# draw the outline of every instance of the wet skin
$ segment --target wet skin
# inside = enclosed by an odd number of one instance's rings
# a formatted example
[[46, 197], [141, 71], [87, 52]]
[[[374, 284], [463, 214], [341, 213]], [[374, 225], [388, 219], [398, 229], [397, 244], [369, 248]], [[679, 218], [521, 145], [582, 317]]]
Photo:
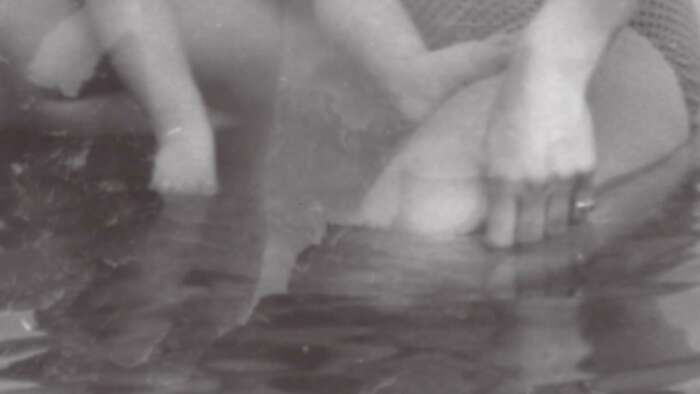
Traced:
[[[484, 160], [491, 205], [487, 206], [487, 226], [486, 239], [492, 244], [506, 246], [519, 242], [535, 241], [550, 233], [558, 233], [569, 223], [570, 203], [575, 193], [573, 179], [592, 170], [592, 124], [588, 121], [574, 121], [575, 116], [589, 117], [585, 94], [590, 75], [595, 69], [603, 47], [634, 7], [632, 0], [613, 5], [606, 3], [584, 5], [585, 15], [600, 21], [587, 29], [576, 30], [576, 23], [585, 25], [585, 21], [576, 19], [573, 24], [564, 24], [565, 18], [582, 5], [570, 0], [552, 0], [535, 20], [516, 49], [515, 63], [506, 74], [504, 88], [500, 89], [488, 118], [486, 138], [465, 149], [485, 150], [481, 159], [465, 158], [472, 170], [482, 165], [478, 161]], [[175, 23], [180, 30], [183, 47], [202, 90], [208, 92], [205, 98], [216, 107], [230, 107], [233, 102], [244, 100], [243, 108], [257, 105], [270, 106], [259, 99], [271, 85], [269, 74], [282, 48], [281, 35], [275, 27], [279, 25], [280, 11], [274, 2], [265, 2], [255, 5], [209, 1], [195, 10], [184, 3], [170, 1]], [[14, 24], [6, 23], [8, 31], [4, 44], [20, 69], [28, 62], [45, 33], [70, 10], [70, 3], [42, 13], [39, 21], [33, 21], [28, 36], [12, 34], [12, 28], [38, 14], [39, 3], [22, 2]], [[39, 101], [37, 113], [53, 120], [63, 119], [74, 124], [83, 116], [92, 122], [100, 122], [101, 116], [117, 121], [125, 114], [139, 114], [127, 100], [106, 101], [102, 98], [63, 105]], [[545, 41], [539, 35], [551, 36], [557, 29], [570, 29], [578, 35], [596, 39], [573, 41], [582, 45], [580, 58], [575, 58], [574, 73], [558, 82], [563, 86], [549, 86], [540, 76], [558, 75], [555, 69], [566, 55], [537, 50]], [[549, 132], [534, 132], [539, 126], [515, 120], [515, 113], [548, 125], [566, 135], [552, 137]], [[530, 164], [515, 164], [511, 161], [525, 152], [538, 157], [517, 159]], [[369, 222], [382, 223], [381, 214], [375, 212], [374, 217], [364, 218]], [[564, 150], [559, 159], [544, 159], [560, 148]], [[454, 97], [441, 113], [450, 113], [449, 106], [461, 106]], [[539, 168], [516, 176], [506, 168], [523, 170]], [[588, 151], [589, 159], [582, 161], [574, 158], [583, 151]], [[558, 123], [572, 123], [584, 129], [551, 125]], [[573, 116], [566, 111], [575, 108], [579, 115]], [[527, 195], [517, 192], [522, 186], [527, 190]], [[206, 20], [213, 22], [205, 26], [197, 21]], [[544, 92], [553, 92], [554, 97], [546, 98]], [[568, 99], [557, 97], [567, 91]], [[262, 147], [252, 147], [253, 151], [262, 152]], [[550, 142], [539, 141], [549, 135]], [[6, 1], [5, 6], [13, 6], [12, 1]], [[471, 122], [466, 115], [463, 123]], [[547, 166], [533, 164], [548, 162]], [[572, 106], [571, 99], [579, 103]], [[606, 18], [596, 18], [604, 13]]]
[[[12, 9], [1, 21], [3, 34], [0, 45], [10, 75], [5, 89], [13, 92], [16, 108], [8, 108], [3, 119], [9, 123], [18, 121], [30, 129], [56, 127], [63, 123], [85, 130], [98, 129], [102, 132], [121, 132], [143, 128], [136, 125], [146, 123], [157, 133], [160, 147], [156, 154], [152, 186], [163, 193], [210, 194], [217, 190], [211, 124], [238, 117], [236, 113], [252, 107], [268, 108], [270, 104], [267, 96], [274, 85], [274, 75], [280, 51], [279, 10], [275, 2], [246, 3], [214, 1], [203, 2], [195, 9], [185, 2], [111, 2], [91, 1], [80, 11], [72, 1], [57, 1], [47, 8], [43, 2], [6, 0], [0, 3], [1, 8]], [[65, 94], [72, 95], [78, 92], [82, 81], [90, 78], [96, 63], [105, 52], [131, 94], [82, 98], [78, 100], [52, 100], [36, 90], [58, 88]], [[207, 90], [206, 104], [220, 109], [207, 112], [225, 114], [209, 120], [198, 89]], [[72, 66], [62, 65], [61, 59], [81, 59]]]
[[[222, 196], [217, 199], [166, 199], [153, 224], [124, 231], [146, 230], [134, 245], [115, 242], [125, 259], [98, 262], [97, 277], [38, 287], [50, 296], [22, 305], [39, 310], [48, 338], [2, 344], [5, 356], [29, 357], [3, 372], [3, 377], [41, 383], [35, 390], [60, 393], [101, 392], [284, 392], [327, 393], [329, 388], [351, 392], [454, 392], [455, 387], [475, 392], [500, 391], [597, 388], [603, 391], [639, 391], [686, 383], [697, 377], [697, 294], [693, 280], [698, 265], [682, 256], [695, 238], [691, 226], [693, 206], [670, 212], [667, 221], [650, 224], [651, 235], [629, 244], [614, 244], [656, 213], [685, 176], [692, 157], [686, 148], [674, 152], [671, 142], [682, 142], [686, 128], [645, 135], [660, 140], [620, 136], [609, 145], [624, 147], [635, 141], [644, 149], [616, 150], [607, 165], [609, 177], [600, 190], [600, 204], [587, 223], [549, 242], [512, 252], [493, 252], [472, 236], [444, 243], [387, 231], [332, 229], [320, 247], [306, 251], [292, 272], [291, 295], [265, 298], [248, 321], [253, 292], [268, 285], [259, 278], [260, 240], [241, 231], [259, 232], [255, 188], [247, 146], [259, 141], [243, 138], [265, 132], [264, 122], [245, 121], [239, 130], [222, 130], [222, 183]], [[27, 261], [38, 265], [27, 277], [35, 280], [38, 272], [86, 272], [96, 261], [81, 261], [45, 238], [4, 256], [23, 267]], [[21, 277], [8, 266], [4, 281], [11, 296]], [[43, 213], [67, 215], [85, 208], [81, 205]], [[40, 355], [25, 355], [24, 349], [49, 349]], [[588, 265], [582, 261], [592, 252], [603, 252]], [[660, 157], [647, 157], [649, 145], [659, 149]], [[282, 271], [281, 262], [272, 259], [270, 271]], [[55, 185], [38, 196], [57, 196]], [[100, 169], [101, 154], [89, 162]], [[95, 231], [86, 227], [89, 246]], [[214, 97], [230, 93], [205, 90]], [[222, 334], [248, 320], [244, 327]], [[59, 230], [47, 234], [71, 235]], [[692, 196], [682, 195], [688, 206]], [[229, 147], [239, 147], [232, 156]]]

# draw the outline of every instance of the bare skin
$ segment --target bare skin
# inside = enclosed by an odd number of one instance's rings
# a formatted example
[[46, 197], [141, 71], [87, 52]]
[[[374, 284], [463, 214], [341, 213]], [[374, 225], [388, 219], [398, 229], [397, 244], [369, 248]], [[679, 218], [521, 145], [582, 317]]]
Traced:
[[[637, 4], [632, 0], [603, 1], [551, 0], [515, 48], [520, 60], [510, 67], [488, 123], [486, 143], [477, 147], [484, 157], [478, 168], [489, 174], [495, 203], [488, 206], [488, 239], [493, 245], [504, 246], [535, 241], [558, 231], [569, 222], [569, 209], [544, 207], [542, 201], [570, 201], [573, 180], [597, 167], [589, 111], [584, 99], [590, 78], [612, 37]], [[398, 0], [355, 0], [318, 0], [316, 4], [317, 13], [325, 27], [358, 56], [392, 95], [396, 105], [408, 118], [424, 124], [436, 113], [468, 84], [505, 69], [511, 52], [510, 39], [501, 37], [483, 42], [461, 43], [437, 52], [428, 52]], [[278, 43], [277, 18], [270, 2], [225, 1], [203, 0], [195, 8], [186, 0], [168, 2], [174, 15], [174, 24], [179, 28], [181, 45], [199, 82], [223, 86], [228, 93], [255, 83], [256, 79], [238, 71], [257, 63], [248, 59], [261, 53], [276, 52]], [[566, 52], [554, 47], [543, 37], [566, 37]], [[140, 101], [146, 103], [149, 93], [146, 84], [133, 88]], [[30, 4], [45, 7], [43, 1], [22, 0], [13, 6]], [[37, 21], [29, 17], [25, 22], [14, 21], [19, 29]], [[119, 33], [102, 32], [103, 42], [111, 45], [110, 35]], [[160, 25], [167, 30], [171, 23], [166, 21]], [[543, 92], [557, 93], [554, 97], [546, 97]], [[216, 18], [226, 18], [221, 24], [214, 23]], [[207, 25], [201, 22], [206, 18], [214, 18]], [[566, 72], [567, 78], [552, 78]], [[521, 213], [513, 206], [527, 207]], [[100, 10], [92, 12], [99, 17]], [[128, 71], [121, 71], [128, 78]]]
[[507, 65], [511, 50], [512, 37], [506, 35], [493, 37], [485, 41], [464, 42], [436, 51], [429, 51], [399, 0], [361, 0], [350, 2], [343, 0], [317, 0], [315, 4], [316, 12], [321, 24], [339, 43], [347, 48], [375, 75], [392, 97], [397, 108], [409, 119], [416, 121], [424, 120], [439, 104], [464, 85], [502, 71]]
[[[258, 76], [270, 79], [267, 70], [279, 51], [279, 16], [274, 2], [265, 0], [252, 4], [246, 1], [203, 0], [195, 7], [187, 1], [145, 0], [88, 0], [82, 10], [71, 0], [55, 0], [49, 5], [39, 0], [0, 0], [0, 7], [9, 10], [0, 15], [0, 47], [3, 56], [18, 76], [15, 82], [21, 101], [31, 104], [17, 111], [30, 116], [19, 117], [30, 126], [57, 127], [62, 124], [101, 133], [111, 124], [111, 130], [132, 131], [147, 121], [156, 134], [158, 142], [151, 187], [166, 194], [214, 194], [219, 188], [216, 171], [211, 114], [222, 112], [208, 110], [197, 84], [216, 87], [217, 97], [208, 97], [209, 103], [221, 104], [226, 113], [235, 96], [258, 96], [257, 86], [270, 85], [269, 81], [251, 82]], [[74, 97], [83, 82], [91, 78], [96, 64], [106, 53], [128, 88], [130, 95], [62, 101], [38, 97], [34, 91], [38, 87], [60, 90], [65, 96]]]
[[596, 170], [595, 136], [590, 110], [586, 101], [586, 94], [590, 80], [615, 33], [628, 21], [638, 4], [638, 0], [550, 0], [525, 31], [521, 45], [517, 48], [499, 96], [495, 102], [487, 129], [485, 152], [485, 167], [491, 203], [488, 212], [486, 239], [495, 246], [504, 247], [541, 240], [548, 234], [556, 234], [564, 231], [570, 222], [571, 201], [591, 193], [586, 179]]
[[[385, 228], [390, 227], [424, 234], [431, 237], [455, 237], [474, 231], [484, 222], [488, 214], [488, 188], [482, 173], [485, 153], [483, 149], [490, 115], [507, 72], [476, 82], [450, 97], [402, 144], [369, 190], [354, 221], [365, 226]], [[596, 134], [597, 170], [591, 181], [596, 188], [614, 179], [642, 168], [670, 154], [688, 139], [688, 119], [683, 102], [683, 97], [673, 71], [660, 54], [650, 43], [632, 31], [624, 31], [603, 59], [591, 82], [588, 94]]]
[[[486, 239], [492, 246], [505, 247], [538, 241], [566, 230], [571, 222], [571, 202], [591, 194], [588, 179], [597, 166], [593, 124], [586, 97], [589, 83], [606, 49], [618, 30], [625, 24], [638, 5], [636, 0], [607, 1], [549, 0], [515, 45], [511, 62], [493, 105], [488, 110], [491, 114], [485, 126], [485, 138], [473, 140], [478, 146], [467, 149], [477, 152], [479, 157], [465, 172], [471, 177], [478, 173], [487, 179]], [[410, 118], [422, 118], [436, 109], [463, 85], [488, 75], [503, 69], [496, 66], [508, 56], [502, 52], [496, 57], [477, 58], [489, 52], [472, 50], [491, 43], [466, 43], [438, 52], [428, 52], [399, 2], [390, 0], [345, 2], [339, 0], [321, 2], [318, 13], [328, 27], [360, 57], [374, 74], [385, 80], [389, 90], [403, 92], [394, 95], [396, 106]], [[416, 102], [411, 86], [435, 80], [440, 88], [423, 101], [432, 103], [415, 112], [406, 102]], [[404, 65], [430, 64], [422, 73], [419, 68]], [[445, 116], [458, 117], [459, 111], [447, 110]], [[443, 77], [445, 69], [453, 72], [449, 77]], [[469, 118], [471, 111], [465, 108], [465, 119]], [[452, 54], [445, 63], [444, 53]], [[405, 82], [411, 78], [420, 82]]]
[[165, 193], [214, 194], [218, 189], [216, 174], [212, 128], [207, 118], [203, 100], [193, 78], [168, 4], [162, 0], [89, 0], [87, 4], [98, 36], [104, 48], [108, 48], [113, 64], [150, 114], [158, 142], [158, 147], [151, 182], [153, 188]]

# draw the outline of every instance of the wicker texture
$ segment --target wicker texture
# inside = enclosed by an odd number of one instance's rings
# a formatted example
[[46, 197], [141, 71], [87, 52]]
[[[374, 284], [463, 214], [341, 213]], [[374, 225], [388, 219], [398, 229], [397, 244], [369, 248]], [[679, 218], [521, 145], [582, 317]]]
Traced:
[[[537, 11], [544, 1], [540, 0], [402, 0], [431, 49], [441, 47], [454, 42], [484, 38], [498, 32], [512, 32], [523, 28]], [[645, 36], [659, 49], [673, 66], [679, 78], [690, 112], [695, 113], [700, 102], [700, 39], [692, 3], [688, 0], [643, 0], [640, 10], [630, 23], [632, 27]]]

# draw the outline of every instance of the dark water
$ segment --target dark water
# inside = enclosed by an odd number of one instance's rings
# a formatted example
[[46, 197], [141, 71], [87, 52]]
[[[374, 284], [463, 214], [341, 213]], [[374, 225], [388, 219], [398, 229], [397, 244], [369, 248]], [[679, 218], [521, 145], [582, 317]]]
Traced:
[[535, 247], [502, 253], [483, 248], [477, 237], [451, 241], [433, 241], [396, 233], [329, 225], [321, 243], [302, 250], [292, 235], [266, 236], [254, 181], [246, 181], [240, 163], [223, 163], [222, 177], [237, 184], [213, 199], [160, 198], [145, 189], [149, 141], [140, 137], [102, 137], [89, 140], [58, 136], [12, 136], [8, 170], [3, 182], [2, 259], [0, 333], [0, 391], [11, 393], [279, 393], [640, 393], [697, 392], [700, 388], [700, 320], [698, 316], [700, 261], [696, 255], [700, 207], [692, 176], [685, 184], [681, 153], [607, 190], [591, 222], [566, 236]]
[[[341, 207], [361, 193], [357, 187], [378, 164], [367, 160], [348, 161], [341, 153], [366, 154], [360, 147], [390, 145], [396, 136], [374, 133], [362, 144], [350, 131], [357, 129], [396, 130], [406, 126], [389, 121], [375, 125], [366, 120], [390, 110], [354, 96], [348, 86], [363, 83], [339, 78], [332, 70], [307, 77], [309, 57], [300, 56], [298, 64], [287, 64], [286, 76], [321, 80], [344, 93], [334, 99], [355, 111], [337, 111], [331, 100], [297, 91], [291, 97], [313, 109], [308, 112], [290, 110], [304, 134], [287, 133], [289, 167], [278, 168], [276, 188], [262, 185], [258, 164], [248, 148], [262, 138], [266, 116], [251, 105], [235, 127], [219, 131], [221, 195], [214, 198], [159, 197], [147, 188], [153, 141], [143, 136], [73, 137], [65, 133], [4, 132], [0, 137], [0, 262], [0, 392], [20, 394], [199, 393], [384, 394], [401, 393], [700, 393], [700, 304], [698, 240], [700, 225], [699, 175], [686, 176], [686, 152], [681, 151], [638, 174], [608, 186], [591, 220], [565, 236], [532, 247], [508, 252], [488, 250], [474, 237], [450, 241], [429, 240], [397, 233], [319, 224], [315, 199]], [[332, 122], [345, 124], [348, 130], [325, 134]], [[326, 149], [312, 160], [304, 153], [318, 146]], [[288, 47], [288, 52], [306, 53], [304, 48]]]

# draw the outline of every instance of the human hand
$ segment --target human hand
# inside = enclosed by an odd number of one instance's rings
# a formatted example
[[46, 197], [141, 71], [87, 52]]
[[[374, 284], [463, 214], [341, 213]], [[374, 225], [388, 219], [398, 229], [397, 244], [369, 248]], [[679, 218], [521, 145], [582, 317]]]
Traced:
[[177, 127], [159, 135], [159, 144], [155, 159], [150, 187], [162, 193], [206, 195], [212, 195], [217, 193], [219, 188], [216, 170], [213, 136], [210, 130], [194, 130]]
[[548, 236], [563, 232], [572, 223], [580, 219], [594, 204], [590, 180], [596, 161], [595, 142], [592, 119], [585, 97], [585, 89], [569, 83], [566, 78], [552, 74], [525, 75], [516, 69], [509, 72], [492, 111], [485, 140], [485, 170], [489, 199], [489, 205], [486, 223], [486, 241], [495, 247], [505, 247], [539, 241]]

